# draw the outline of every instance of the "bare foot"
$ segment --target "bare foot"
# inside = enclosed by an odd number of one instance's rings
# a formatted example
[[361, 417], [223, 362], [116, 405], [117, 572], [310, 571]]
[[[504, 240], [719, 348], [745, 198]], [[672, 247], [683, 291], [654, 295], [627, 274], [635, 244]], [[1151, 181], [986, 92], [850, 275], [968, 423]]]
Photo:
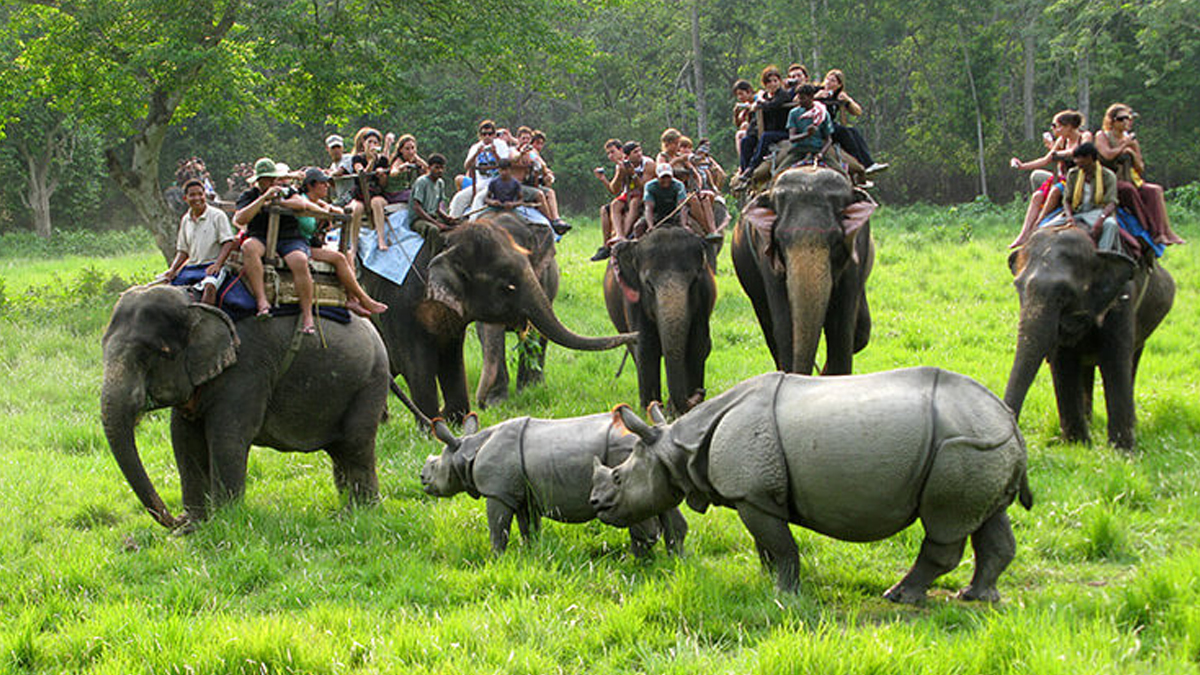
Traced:
[[361, 303], [362, 307], [371, 314], [376, 314], [381, 313], [387, 310], [388, 306], [384, 303], [377, 301], [368, 297]]
[[265, 319], [270, 318], [270, 307], [269, 303], [257, 303], [256, 318], [261, 319]]
[[383, 251], [388, 251], [389, 247], [382, 237], [380, 237], [378, 243], [378, 250]]
[[366, 317], [370, 316], [371, 312], [364, 308], [357, 298], [348, 298], [345, 305], [347, 310], [359, 316]]

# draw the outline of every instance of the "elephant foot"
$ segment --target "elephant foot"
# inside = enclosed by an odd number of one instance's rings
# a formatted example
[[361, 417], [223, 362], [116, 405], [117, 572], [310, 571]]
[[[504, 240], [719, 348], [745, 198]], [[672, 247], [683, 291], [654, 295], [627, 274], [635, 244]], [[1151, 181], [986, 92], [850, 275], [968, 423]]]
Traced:
[[174, 536], [186, 536], [195, 532], [199, 527], [202, 518], [193, 516], [189, 514], [185, 514], [177, 519], [176, 524], [170, 533]]
[[519, 375], [517, 382], [517, 390], [521, 391], [529, 387], [541, 385], [545, 380], [544, 373], [541, 371], [533, 371], [527, 375]]
[[994, 586], [981, 588], [977, 588], [973, 586], [968, 586], [958, 593], [957, 598], [966, 601], [979, 601], [983, 602], [996, 603], [1000, 601], [1001, 597], [998, 591]]
[[480, 410], [484, 410], [490, 407], [494, 407], [502, 404], [506, 402], [508, 398], [508, 393], [506, 390], [491, 393], [477, 400], [477, 404]]
[[926, 597], [926, 592], [922, 589], [915, 589], [900, 582], [884, 593], [884, 598], [894, 603], [915, 605], [924, 601]]

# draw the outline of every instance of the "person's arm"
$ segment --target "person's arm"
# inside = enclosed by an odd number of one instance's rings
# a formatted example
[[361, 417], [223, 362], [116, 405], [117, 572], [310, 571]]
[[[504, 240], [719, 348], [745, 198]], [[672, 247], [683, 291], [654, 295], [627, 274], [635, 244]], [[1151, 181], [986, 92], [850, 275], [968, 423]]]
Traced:
[[167, 270], [163, 273], [162, 277], [170, 281], [175, 279], [179, 272], [186, 263], [189, 257], [187, 252], [183, 250], [177, 250], [175, 257]]
[[1113, 146], [1110, 141], [1108, 133], [1101, 133], [1096, 135], [1094, 143], [1101, 157], [1107, 161], [1113, 161], [1126, 150], [1124, 145]]
[[248, 225], [259, 213], [262, 207], [276, 197], [280, 191], [279, 187], [273, 185], [264, 192], [255, 200], [235, 213], [233, 221], [239, 228], [245, 229]]
[[435, 223], [438, 219], [429, 214], [424, 208], [421, 202], [414, 197], [410, 197], [409, 207], [414, 213], [416, 217], [416, 220], [427, 220]]
[[724, 185], [727, 175], [723, 168], [715, 159], [710, 156], [709, 161], [710, 165], [709, 169], [710, 181], [713, 187], [718, 190]]
[[229, 239], [223, 243], [217, 258], [206, 270], [206, 275], [211, 276], [216, 276], [224, 265], [229, 255], [237, 245], [236, 239]]
[[1145, 173], [1145, 166], [1139, 142], [1135, 139], [1129, 139], [1127, 146], [1133, 158], [1133, 167], [1139, 174], [1144, 175]]
[[472, 174], [475, 166], [477, 156], [483, 147], [481, 142], [477, 142], [469, 149], [468, 154], [464, 162], [464, 170], [470, 175]]
[[622, 163], [616, 170], [612, 179], [609, 183], [608, 189], [611, 194], [618, 197], [623, 191], [628, 182], [631, 171], [627, 169], [626, 163]]
[[844, 91], [841, 91], [837, 98], [845, 104], [845, 110], [851, 115], [856, 117], [863, 115], [863, 109], [859, 103], [858, 103]]

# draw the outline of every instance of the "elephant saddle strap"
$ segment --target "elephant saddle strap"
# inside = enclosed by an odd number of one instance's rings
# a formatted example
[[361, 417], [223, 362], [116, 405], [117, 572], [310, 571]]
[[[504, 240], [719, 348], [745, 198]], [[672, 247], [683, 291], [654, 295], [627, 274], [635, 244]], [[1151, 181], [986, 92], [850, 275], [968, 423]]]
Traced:
[[279, 366], [279, 371], [277, 377], [282, 377], [289, 369], [301, 346], [304, 334], [301, 329], [302, 327], [302, 322], [298, 314], [296, 322], [296, 327], [288, 347]]

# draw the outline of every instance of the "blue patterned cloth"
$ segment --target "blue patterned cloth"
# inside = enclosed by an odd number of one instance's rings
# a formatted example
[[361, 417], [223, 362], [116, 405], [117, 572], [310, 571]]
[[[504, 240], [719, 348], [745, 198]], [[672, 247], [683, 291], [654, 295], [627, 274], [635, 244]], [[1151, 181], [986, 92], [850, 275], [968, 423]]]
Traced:
[[397, 284], [402, 284], [425, 241], [422, 236], [412, 231], [409, 227], [411, 215], [409, 209], [401, 209], [388, 216], [386, 225], [389, 249], [384, 252], [378, 249], [376, 232], [372, 229], [366, 228], [359, 232], [359, 251], [365, 267], [375, 273]]

